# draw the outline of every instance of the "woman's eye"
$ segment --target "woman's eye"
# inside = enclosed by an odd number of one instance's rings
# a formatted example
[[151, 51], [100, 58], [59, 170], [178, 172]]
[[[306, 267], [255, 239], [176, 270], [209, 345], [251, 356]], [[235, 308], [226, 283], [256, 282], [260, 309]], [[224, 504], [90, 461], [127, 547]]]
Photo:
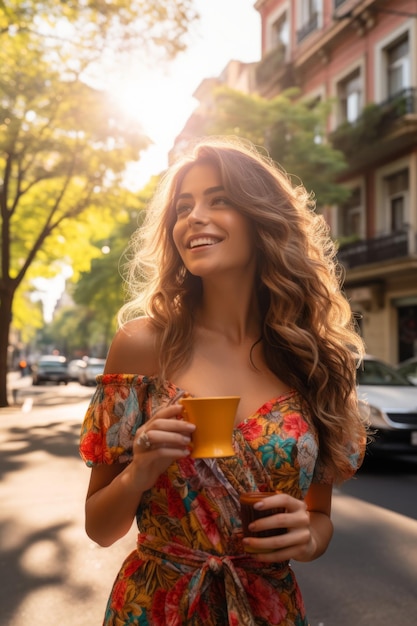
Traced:
[[218, 206], [229, 205], [232, 203], [226, 197], [222, 196], [220, 197], [214, 197], [211, 202], [211, 206]]
[[176, 207], [176, 212], [177, 216], [179, 216], [189, 211], [190, 209], [190, 205], [186, 204], [178, 204]]

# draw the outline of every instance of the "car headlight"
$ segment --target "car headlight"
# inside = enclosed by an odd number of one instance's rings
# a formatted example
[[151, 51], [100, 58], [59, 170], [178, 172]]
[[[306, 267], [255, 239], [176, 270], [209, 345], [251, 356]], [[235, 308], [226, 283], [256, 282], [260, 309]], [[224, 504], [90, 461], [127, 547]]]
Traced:
[[385, 428], [389, 427], [389, 423], [385, 413], [378, 408], [372, 405], [369, 405], [369, 420], [372, 426], [381, 428]]

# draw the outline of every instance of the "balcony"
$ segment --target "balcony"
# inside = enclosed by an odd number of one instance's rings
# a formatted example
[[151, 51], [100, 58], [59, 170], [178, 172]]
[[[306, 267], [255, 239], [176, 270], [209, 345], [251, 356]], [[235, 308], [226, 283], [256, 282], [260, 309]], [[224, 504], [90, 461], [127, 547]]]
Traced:
[[257, 84], [262, 95], [272, 90], [273, 93], [277, 93], [289, 87], [294, 84], [294, 79], [292, 69], [292, 65], [286, 61], [286, 47], [281, 44], [268, 52], [256, 66], [255, 74]]
[[269, 82], [278, 72], [284, 62], [286, 49], [285, 46], [276, 46], [267, 53], [258, 64], [255, 71], [256, 75], [256, 79], [258, 83], [262, 83]]
[[344, 245], [339, 249], [337, 256], [340, 263], [346, 268], [350, 268], [382, 262], [409, 256], [409, 234], [407, 230], [402, 230], [390, 234], [371, 239], [358, 241]]
[[382, 103], [377, 104], [373, 103], [365, 107], [362, 113], [354, 123], [345, 122], [330, 134], [329, 138], [334, 148], [341, 150], [346, 157], [350, 170], [360, 169], [388, 156], [395, 151], [408, 148], [416, 143], [417, 135], [417, 88], [409, 88], [402, 90]]
[[412, 114], [417, 112], [417, 89], [411, 88], [406, 88], [395, 94], [379, 105], [381, 109], [391, 121], [408, 114]]

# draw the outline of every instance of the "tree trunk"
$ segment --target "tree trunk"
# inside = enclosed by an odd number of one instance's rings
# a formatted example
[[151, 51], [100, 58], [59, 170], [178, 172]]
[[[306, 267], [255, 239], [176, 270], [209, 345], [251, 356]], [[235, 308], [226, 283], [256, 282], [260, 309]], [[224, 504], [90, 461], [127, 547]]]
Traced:
[[11, 324], [12, 314], [13, 291], [5, 289], [0, 292], [0, 407], [8, 407], [8, 393], [7, 384], [8, 362], [9, 332]]

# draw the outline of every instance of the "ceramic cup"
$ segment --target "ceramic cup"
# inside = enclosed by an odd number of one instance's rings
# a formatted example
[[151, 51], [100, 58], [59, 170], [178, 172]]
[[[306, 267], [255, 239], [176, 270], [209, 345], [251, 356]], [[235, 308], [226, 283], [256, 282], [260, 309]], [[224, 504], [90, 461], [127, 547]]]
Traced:
[[235, 452], [232, 445], [232, 437], [236, 412], [241, 397], [235, 396], [228, 396], [224, 397], [193, 397], [181, 398], [178, 402], [184, 406], [183, 417], [197, 427], [192, 435], [192, 458], [205, 458], [234, 456]]
[[[286, 533], [286, 528], [280, 528], [270, 529], [258, 532], [250, 531], [248, 527], [250, 523], [258, 519], [285, 512], [285, 509], [280, 507], [276, 508], [262, 510], [258, 510], [253, 507], [255, 503], [267, 497], [274, 495], [280, 492], [264, 492], [257, 491], [240, 494], [239, 498], [240, 502], [242, 523], [242, 531], [244, 537], [257, 537], [257, 538], [274, 536]], [[250, 546], [245, 546], [244, 548], [246, 552], [259, 553], [269, 552], [270, 550], [255, 549]]]

